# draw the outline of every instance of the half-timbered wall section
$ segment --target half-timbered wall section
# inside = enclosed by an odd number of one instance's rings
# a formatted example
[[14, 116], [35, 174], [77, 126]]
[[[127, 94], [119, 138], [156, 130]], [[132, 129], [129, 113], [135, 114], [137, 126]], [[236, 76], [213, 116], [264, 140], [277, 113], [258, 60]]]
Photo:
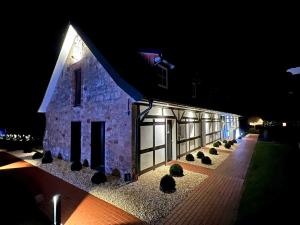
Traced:
[[198, 112], [193, 111], [189, 110], [179, 110], [175, 109], [174, 111], [179, 114], [178, 115], [178, 120], [177, 141], [178, 155], [176, 156], [180, 157], [188, 153], [189, 152], [201, 147], [201, 124], [199, 119], [200, 117], [200, 113]]
[[221, 139], [221, 132], [222, 126], [221, 122], [220, 115], [216, 113], [203, 113], [201, 118], [204, 130], [203, 128], [203, 132], [204, 135], [203, 140], [203, 144], [209, 144], [216, 141]]
[[[166, 163], [168, 161], [177, 159], [201, 147], [221, 139], [227, 139], [236, 137], [236, 131], [238, 128], [238, 116], [234, 116], [230, 114], [202, 109], [198, 109], [186, 107], [178, 107], [165, 103], [154, 103], [149, 112], [144, 114], [138, 123], [139, 135], [138, 139], [139, 143], [137, 151], [138, 151], [138, 170], [140, 174], [146, 172]], [[141, 113], [147, 110], [149, 105], [143, 102], [135, 103], [138, 109], [138, 112]]]

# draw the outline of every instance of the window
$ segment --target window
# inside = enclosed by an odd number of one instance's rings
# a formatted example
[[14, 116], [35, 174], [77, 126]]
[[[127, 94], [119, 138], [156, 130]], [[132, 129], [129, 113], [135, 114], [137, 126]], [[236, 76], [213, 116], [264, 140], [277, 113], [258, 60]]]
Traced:
[[178, 128], [179, 134], [179, 139], [181, 140], [186, 139], [186, 135], [187, 137], [186, 132], [186, 125], [184, 124], [179, 124], [179, 130]]
[[192, 82], [192, 98], [196, 98], [197, 96], [197, 86], [196, 82]]
[[75, 87], [75, 91], [74, 106], [80, 106], [81, 104], [81, 69], [78, 69], [74, 71]]
[[158, 80], [158, 86], [160, 86], [160, 87], [168, 89], [168, 69], [158, 64], [157, 67], [158, 65], [158, 74], [157, 72]]

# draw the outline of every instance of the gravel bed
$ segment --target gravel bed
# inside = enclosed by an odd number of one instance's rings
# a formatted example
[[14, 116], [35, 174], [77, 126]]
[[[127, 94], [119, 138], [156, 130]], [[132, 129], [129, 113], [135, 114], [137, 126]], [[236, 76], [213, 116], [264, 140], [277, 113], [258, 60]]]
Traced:
[[71, 162], [60, 160], [55, 158], [52, 164], [42, 164], [40, 160], [32, 160], [31, 157], [34, 153], [23, 153], [23, 151], [8, 152], [26, 161], [31, 164], [36, 166], [66, 181], [87, 192], [116, 206], [150, 224], [159, 224], [160, 221], [169, 214], [174, 207], [186, 198], [191, 191], [198, 185], [208, 177], [205, 175], [188, 171], [184, 171], [184, 177], [175, 177], [176, 183], [176, 192], [169, 194], [165, 194], [159, 190], [159, 184], [162, 176], [169, 173], [169, 166], [163, 166], [140, 176], [138, 181], [130, 183], [126, 183], [120, 179], [112, 176], [108, 176], [108, 180], [105, 184], [97, 185], [92, 184], [90, 180], [95, 171], [88, 168], [84, 168], [80, 171], [70, 171]]
[[[216, 169], [230, 154], [231, 153], [222, 152], [218, 152], [218, 155], [213, 155], [209, 153], [209, 149], [203, 148], [191, 152], [195, 159], [195, 161], [187, 161], [184, 156], [179, 159], [179, 161], [181, 161], [185, 163], [188, 163], [193, 165], [200, 166], [212, 169]], [[212, 162], [212, 164], [211, 165], [203, 164], [200, 159], [197, 158], [197, 153], [198, 151], [202, 151], [203, 152], [205, 156], [209, 156]]]

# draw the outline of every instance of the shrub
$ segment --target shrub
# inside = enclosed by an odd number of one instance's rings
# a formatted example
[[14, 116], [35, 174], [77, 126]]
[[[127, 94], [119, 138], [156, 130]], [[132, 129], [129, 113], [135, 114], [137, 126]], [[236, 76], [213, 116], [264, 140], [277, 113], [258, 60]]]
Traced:
[[97, 172], [92, 176], [91, 181], [93, 184], [99, 184], [104, 183], [108, 180], [107, 179], [106, 175], [102, 172]]
[[207, 156], [206, 156], [202, 158], [202, 163], [205, 164], [211, 164], [211, 159]]
[[216, 142], [220, 145], [218, 146], [220, 146], [223, 144], [219, 141]]
[[191, 154], [187, 154], [186, 156], [186, 160], [189, 161], [194, 161], [194, 156]]
[[205, 156], [203, 152], [201, 151], [200, 150], [197, 154], [197, 158], [200, 158], [201, 159]]
[[225, 146], [225, 148], [230, 149], [231, 145], [230, 143], [226, 143]]
[[233, 139], [232, 141], [233, 143], [237, 143], [236, 139]]
[[218, 154], [216, 149], [214, 148], [210, 148], [209, 153], [215, 155], [217, 155]]
[[234, 145], [233, 141], [228, 141], [227, 143], [231, 145]]
[[85, 167], [89, 167], [89, 163], [87, 159], [84, 160], [82, 165]]
[[227, 140], [223, 140], [223, 143], [226, 144], [227, 142]]
[[37, 152], [33, 154], [32, 159], [39, 159], [43, 158], [43, 154], [39, 152]]
[[219, 147], [220, 144], [217, 142], [216, 141], [213, 145], [213, 147]]
[[176, 191], [176, 183], [173, 177], [172, 176], [167, 174], [163, 176], [160, 182], [160, 190], [166, 193], [172, 193]]
[[80, 171], [82, 169], [82, 165], [80, 161], [75, 161], [73, 162], [72, 162], [71, 166], [71, 170], [74, 171]]
[[173, 164], [173, 166], [172, 164], [169, 170], [170, 174], [170, 175], [174, 176], [179, 177], [183, 176], [183, 169], [181, 165], [177, 164]]
[[58, 159], [62, 160], [62, 154], [60, 153], [58, 153], [57, 158]]
[[116, 168], [115, 167], [112, 171], [112, 176], [119, 177], [120, 179], [121, 175], [120, 171]]
[[44, 154], [43, 158], [42, 159], [42, 163], [44, 164], [48, 163], [52, 163], [53, 161], [53, 160], [52, 156], [51, 151], [46, 151]]

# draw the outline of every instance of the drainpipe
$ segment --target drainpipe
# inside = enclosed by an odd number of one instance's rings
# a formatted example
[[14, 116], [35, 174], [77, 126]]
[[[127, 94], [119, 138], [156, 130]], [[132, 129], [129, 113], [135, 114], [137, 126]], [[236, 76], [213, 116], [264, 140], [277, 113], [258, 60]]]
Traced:
[[139, 162], [140, 154], [139, 156], [140, 144], [140, 132], [139, 125], [140, 121], [143, 117], [146, 114], [150, 111], [153, 105], [153, 101], [154, 100], [150, 99], [148, 100], [149, 104], [148, 108], [143, 111], [144, 112], [139, 112], [136, 118], [135, 129], [135, 136], [136, 150], [135, 157], [136, 161], [136, 165], [134, 173], [134, 180], [137, 180], [139, 171], [138, 173], [140, 167]]

